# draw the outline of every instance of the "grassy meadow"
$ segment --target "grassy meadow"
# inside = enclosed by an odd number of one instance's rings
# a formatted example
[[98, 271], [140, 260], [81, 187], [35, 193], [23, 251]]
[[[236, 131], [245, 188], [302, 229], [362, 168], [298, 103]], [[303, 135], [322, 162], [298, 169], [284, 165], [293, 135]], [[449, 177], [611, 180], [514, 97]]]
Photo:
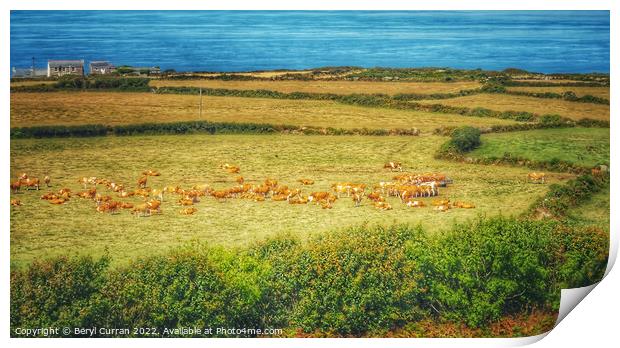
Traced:
[[385, 94], [392, 95], [402, 93], [422, 94], [445, 93], [457, 93], [462, 90], [474, 89], [482, 86], [478, 81], [438, 82], [391, 82], [369, 81], [319, 81], [281, 80], [268, 81], [262, 80], [236, 81], [210, 80], [151, 80], [150, 85], [154, 87], [194, 87], [251, 90], [271, 90], [285, 93], [298, 92], [344, 94]]
[[[11, 142], [11, 178], [25, 172], [36, 176], [51, 175], [53, 187], [39, 191], [27, 191], [10, 197], [20, 199], [24, 205], [11, 209], [11, 259], [14, 266], [27, 265], [33, 258], [66, 254], [68, 250], [97, 255], [107, 249], [115, 261], [124, 262], [135, 257], [160, 252], [192, 240], [204, 241], [218, 245], [239, 246], [282, 233], [287, 233], [304, 238], [310, 235], [366, 223], [410, 222], [437, 231], [449, 228], [455, 220], [471, 219], [480, 215], [519, 214], [547, 190], [547, 185], [570, 178], [568, 174], [551, 174], [548, 184], [529, 184], [524, 180], [529, 169], [513, 167], [492, 167], [435, 160], [432, 155], [445, 138], [436, 136], [412, 138], [406, 137], [374, 137], [267, 135], [190, 136], [110, 137], [82, 139], [15, 140]], [[394, 174], [381, 168], [389, 160], [400, 160], [409, 172], [443, 172], [454, 180], [454, 185], [440, 189], [440, 197], [474, 203], [476, 209], [453, 209], [445, 213], [434, 211], [431, 207], [409, 208], [394, 198], [388, 198], [394, 209], [389, 211], [379, 211], [366, 201], [357, 209], [349, 198], [342, 198], [335, 203], [333, 209], [324, 210], [315, 205], [291, 205], [284, 202], [256, 202], [239, 199], [231, 199], [221, 203], [209, 196], [197, 204], [198, 212], [193, 216], [179, 215], [180, 205], [164, 198], [163, 215], [141, 218], [132, 216], [127, 211], [114, 215], [96, 213], [94, 202], [73, 198], [64, 205], [56, 206], [38, 198], [41, 194], [68, 186], [75, 192], [81, 189], [78, 179], [84, 176], [106, 178], [133, 188], [142, 171], [151, 168], [161, 172], [162, 176], [149, 179], [149, 186], [155, 188], [178, 185], [185, 188], [206, 183], [217, 189], [234, 185], [234, 176], [217, 167], [223, 163], [234, 163], [241, 167], [241, 175], [250, 183], [259, 183], [270, 177], [290, 187], [301, 187], [296, 179], [307, 178], [315, 180], [315, 185], [303, 187], [305, 193], [329, 190], [332, 183], [346, 181], [365, 183], [370, 186], [381, 181], [390, 181]]]
[[[212, 121], [265, 123], [323, 127], [388, 129], [395, 128], [418, 128], [423, 132], [431, 132], [440, 126], [455, 127], [466, 125], [481, 127], [515, 123], [514, 121], [489, 118], [469, 117], [416, 111], [346, 105], [331, 101], [297, 100], [227, 97], [203, 97], [203, 108], [202, 119]], [[63, 125], [98, 124], [113, 125], [152, 122], [167, 122], [199, 120], [199, 96], [189, 95], [116, 92], [50, 92], [46, 93], [12, 93], [11, 98], [11, 127], [43, 125]]]
[[586, 118], [598, 120], [610, 120], [610, 110], [609, 105], [586, 103], [581, 103], [555, 99], [545, 99], [533, 97], [508, 95], [504, 94], [477, 94], [475, 95], [439, 100], [425, 100], [419, 101], [419, 103], [434, 104], [440, 104], [459, 107], [467, 107], [472, 108], [481, 107], [498, 111], [525, 111], [540, 114], [555, 114], [576, 120]]
[[482, 136], [482, 146], [469, 153], [475, 157], [502, 157], [505, 153], [509, 153], [513, 156], [538, 161], [544, 161], [554, 159], [566, 161], [580, 166], [591, 167], [601, 164], [609, 164], [610, 158], [610, 134], [608, 128], [563, 128], [559, 129], [534, 130], [518, 132], [494, 134], [487, 134]]

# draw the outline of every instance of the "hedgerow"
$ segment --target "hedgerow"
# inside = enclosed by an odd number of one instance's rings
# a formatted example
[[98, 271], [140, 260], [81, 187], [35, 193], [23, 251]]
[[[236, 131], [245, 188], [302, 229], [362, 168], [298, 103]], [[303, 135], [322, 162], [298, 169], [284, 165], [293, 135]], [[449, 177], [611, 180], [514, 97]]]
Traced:
[[558, 99], [575, 102], [587, 103], [602, 104], [608, 105], [611, 103], [608, 99], [587, 95], [579, 97], [572, 91], [567, 91], [563, 93], [559, 93], [547, 92], [542, 93], [522, 91], [515, 91], [505, 90], [502, 93], [513, 95], [533, 97], [539, 98]]
[[380, 136], [417, 136], [420, 132], [417, 128], [404, 129], [400, 128], [388, 129], [378, 129], [356, 128], [349, 129], [328, 127], [324, 128], [320, 127], [284, 125], [279, 125], [255, 123], [215, 122], [205, 121], [188, 121], [184, 122], [160, 123], [148, 123], [108, 126], [100, 125], [58, 126], [13, 127], [10, 131], [11, 139], [31, 138], [76, 137], [87, 137], [113, 135], [119, 136], [142, 135], [187, 134], [269, 134], [276, 133], [310, 135], [357, 135]]
[[549, 192], [544, 196], [537, 200], [530, 208], [530, 212], [534, 214], [541, 209], [552, 216], [557, 217], [564, 217], [569, 208], [574, 207], [587, 200], [593, 195], [609, 185], [609, 177], [607, 173], [602, 173], [598, 175], [590, 175], [590, 173], [585, 173], [571, 180], [564, 184], [554, 184], [550, 185]]
[[107, 90], [120, 91], [143, 92], [150, 91], [149, 83], [150, 79], [146, 78], [107, 76], [92, 76], [88, 77], [76, 76], [67, 76], [59, 78], [55, 84], [47, 84], [11, 87], [11, 92], [50, 92], [66, 90]]
[[10, 129], [10, 137], [13, 139], [28, 138], [44, 138], [67, 137], [84, 137], [105, 136], [108, 132], [108, 127], [104, 125], [96, 124], [95, 125], [57, 126], [44, 126], [22, 127], [14, 127]]
[[366, 225], [326, 234], [303, 243], [297, 239], [283, 236], [260, 243], [247, 249], [232, 250], [194, 245], [187, 246], [163, 256], [152, 256], [135, 261], [128, 265], [109, 268], [109, 259], [61, 258], [35, 262], [25, 269], [11, 272], [11, 327], [155, 327], [161, 335], [163, 328], [190, 327], [216, 327], [283, 328], [286, 336], [303, 333], [337, 336], [381, 335], [408, 324], [423, 321], [464, 323], [471, 328], [485, 327], [503, 316], [522, 312], [529, 308], [557, 308], [561, 286], [585, 286], [601, 279], [607, 260], [606, 235], [553, 221], [531, 221], [512, 218], [496, 217], [457, 225], [445, 233], [427, 233], [420, 227], [394, 225], [387, 227]]

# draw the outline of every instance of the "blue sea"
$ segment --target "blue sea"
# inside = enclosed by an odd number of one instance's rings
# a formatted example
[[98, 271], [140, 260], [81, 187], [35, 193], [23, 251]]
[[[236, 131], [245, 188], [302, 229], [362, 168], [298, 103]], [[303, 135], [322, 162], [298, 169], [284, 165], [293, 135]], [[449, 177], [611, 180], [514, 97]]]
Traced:
[[498, 69], [516, 67], [539, 72], [609, 72], [610, 20], [609, 11], [400, 11], [396, 12], [338, 11], [333, 12], [311, 11], [13, 11], [11, 15], [11, 66], [29, 67], [34, 56], [37, 67], [44, 67], [48, 59], [108, 60], [117, 65], [153, 66], [180, 71], [244, 71], [278, 69], [301, 69], [326, 66], [440, 67]]

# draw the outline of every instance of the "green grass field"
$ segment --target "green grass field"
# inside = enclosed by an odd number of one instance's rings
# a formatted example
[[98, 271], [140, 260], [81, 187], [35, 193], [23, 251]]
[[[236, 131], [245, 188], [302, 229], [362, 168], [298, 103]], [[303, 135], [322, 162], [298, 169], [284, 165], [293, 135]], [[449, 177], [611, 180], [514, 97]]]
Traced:
[[482, 146], [470, 154], [475, 157], [502, 157], [506, 152], [514, 156], [539, 161], [554, 159], [564, 160], [582, 166], [594, 166], [600, 164], [609, 164], [610, 158], [610, 133], [608, 128], [565, 128], [561, 129], [552, 129], [482, 135]]
[[599, 227], [608, 232], [610, 231], [610, 191], [609, 188], [592, 196], [590, 200], [586, 202], [582, 205], [571, 209], [568, 212], [569, 217], [581, 224]]
[[244, 122], [282, 124], [323, 127], [387, 129], [396, 128], [416, 128], [428, 133], [441, 126], [447, 127], [469, 125], [479, 127], [515, 123], [514, 121], [489, 118], [473, 117], [383, 108], [374, 108], [346, 105], [330, 101], [268, 99], [256, 98], [218, 97], [204, 97], [202, 118], [199, 114], [199, 97], [191, 95], [164, 95], [149, 93], [87, 92], [58, 92], [56, 93], [12, 93], [11, 98], [11, 126], [98, 124], [112, 125], [151, 122], [165, 122], [188, 121], [201, 119], [218, 122]]
[[[76, 139], [12, 140], [11, 145], [11, 178], [25, 172], [38, 177], [51, 175], [53, 187], [38, 192], [30, 191], [10, 196], [21, 199], [23, 205], [11, 209], [11, 258], [13, 266], [21, 266], [37, 258], [76, 252], [97, 255], [107, 250], [118, 263], [143, 255], [162, 252], [169, 248], [192, 240], [198, 240], [224, 246], [239, 246], [284, 232], [302, 237], [359, 224], [402, 222], [419, 223], [435, 232], [450, 227], [453, 222], [488, 214], [519, 214], [548, 189], [546, 185], [525, 183], [526, 168], [475, 165], [435, 160], [432, 155], [445, 138], [436, 136], [414, 138], [404, 137], [315, 136], [275, 135], [226, 135], [220, 136], [191, 135], [187, 136], [112, 137]], [[187, 188], [195, 184], [207, 183], [216, 188], [232, 187], [234, 176], [218, 168], [223, 162], [233, 163], [241, 166], [241, 175], [250, 183], [260, 183], [266, 178], [273, 178], [290, 187], [298, 187], [297, 178], [315, 179], [315, 185], [304, 187], [304, 193], [327, 190], [333, 182], [347, 181], [371, 184], [391, 180], [393, 174], [381, 168], [389, 160], [400, 160], [409, 172], [442, 172], [454, 179], [454, 185], [440, 189], [440, 197], [475, 203], [476, 209], [453, 209], [446, 213], [436, 212], [430, 207], [410, 209], [393, 198], [388, 199], [395, 209], [381, 212], [365, 201], [363, 206], [355, 208], [352, 200], [344, 198], [336, 202], [332, 210], [313, 205], [290, 205], [285, 202], [257, 202], [235, 199], [220, 203], [210, 196], [197, 204], [198, 212], [193, 216], [179, 215], [180, 206], [169, 199], [163, 203], [163, 215], [142, 218], [131, 216], [127, 210], [118, 215], [96, 214], [94, 202], [73, 198], [66, 205], [56, 206], [38, 198], [42, 193], [66, 187], [76, 191], [81, 189], [78, 179], [84, 176], [106, 178], [135, 188], [135, 181], [144, 169], [159, 170], [163, 175], [148, 182], [150, 187], [161, 188], [167, 185], [178, 185]], [[551, 174], [548, 184], [569, 178], [568, 174]]]

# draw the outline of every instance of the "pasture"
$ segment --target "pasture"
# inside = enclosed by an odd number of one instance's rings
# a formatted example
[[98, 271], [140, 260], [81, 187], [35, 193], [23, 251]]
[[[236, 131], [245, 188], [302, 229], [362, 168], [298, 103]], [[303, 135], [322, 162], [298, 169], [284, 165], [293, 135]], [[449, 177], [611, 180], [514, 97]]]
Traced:
[[[477, 127], [515, 123], [514, 121], [489, 118], [471, 117], [406, 110], [375, 108], [347, 105], [329, 101], [223, 97], [203, 97], [203, 108], [202, 119], [211, 121], [264, 123], [322, 127], [388, 129], [395, 128], [417, 128], [424, 132], [428, 133], [441, 126], [456, 126], [469, 125]], [[199, 120], [199, 97], [194, 95], [112, 92], [55, 92], [51, 93], [11, 93], [11, 127], [43, 125], [63, 125], [96, 124], [114, 125], [150, 122], [167, 122]]]
[[494, 134], [487, 134], [482, 136], [482, 145], [469, 154], [475, 157], [502, 157], [505, 153], [509, 153], [513, 156], [538, 161], [547, 161], [553, 159], [563, 160], [580, 166], [591, 167], [601, 164], [609, 164], [610, 158], [610, 128], [562, 128], [556, 129], [536, 130]]
[[610, 232], [610, 191], [608, 187], [607, 189], [600, 192], [592, 196], [587, 202], [575, 208], [569, 209], [568, 214], [572, 219], [583, 225], [601, 227], [605, 232]]
[[[548, 173], [547, 184], [528, 184], [525, 179], [529, 169], [517, 167], [499, 167], [435, 160], [432, 155], [446, 138], [436, 136], [416, 137], [308, 136], [282, 135], [187, 135], [183, 136], [145, 136], [68, 139], [11, 140], [11, 178], [15, 178], [23, 172], [42, 178], [46, 174], [52, 178], [52, 187], [12, 194], [11, 198], [21, 199], [22, 205], [11, 208], [11, 262], [13, 267], [25, 266], [34, 259], [73, 253], [100, 255], [107, 250], [116, 262], [124, 263], [136, 257], [160, 253], [190, 241], [201, 241], [216, 245], [236, 247], [279, 234], [289, 234], [304, 239], [310, 236], [361, 224], [401, 222], [420, 224], [429, 230], [437, 232], [447, 229], [456, 221], [462, 221], [482, 215], [513, 215], [525, 211], [534, 200], [545, 193], [548, 185], [571, 178], [569, 174]], [[429, 204], [434, 198], [421, 198], [428, 207], [409, 208], [394, 197], [386, 198], [394, 209], [385, 211], [377, 209], [366, 198], [358, 208], [350, 198], [343, 197], [335, 202], [330, 210], [314, 204], [297, 205], [267, 200], [262, 202], [233, 198], [219, 202], [212, 197], [205, 197], [194, 206], [199, 210], [192, 216], [181, 216], [177, 196], [164, 196], [163, 214], [137, 218], [125, 210], [117, 214], [97, 213], [93, 200], [73, 197], [63, 205], [53, 205], [39, 198], [42, 194], [66, 187], [76, 192], [82, 189], [79, 178], [93, 176], [115, 181], [134, 189], [142, 171], [152, 169], [160, 172], [161, 176], [149, 178], [148, 187], [160, 189], [167, 185], [178, 185], [186, 189], [197, 184], [207, 184], [216, 189], [231, 187], [236, 176], [220, 169], [222, 162], [241, 166], [240, 173], [248, 183], [257, 184], [268, 178], [274, 178], [282, 185], [302, 189], [305, 194], [315, 191], [329, 191], [332, 183], [347, 181], [372, 185], [381, 181], [390, 181], [396, 173], [383, 168], [384, 162], [393, 160], [401, 161], [407, 172], [440, 172], [453, 179], [454, 183], [446, 188], [439, 188], [439, 199], [461, 200], [475, 204], [475, 209], [451, 209], [446, 212], [435, 211]], [[314, 185], [302, 187], [297, 181], [300, 177], [315, 180]], [[116, 199], [116, 194], [102, 187], [102, 193], [111, 194]], [[125, 200], [137, 204], [141, 200], [133, 197]]]
[[554, 99], [547, 99], [532, 97], [501, 94], [478, 94], [474, 95], [447, 99], [439, 100], [426, 100], [418, 101], [419, 103], [434, 104], [440, 104], [458, 107], [467, 107], [472, 108], [481, 107], [497, 111], [525, 111], [540, 114], [554, 114], [573, 119], [580, 119], [587, 118], [599, 120], [610, 120], [610, 110], [609, 105], [588, 103], [583, 103]]
[[422, 94], [445, 93], [457, 93], [462, 90], [474, 89], [482, 86], [478, 81], [439, 82], [390, 82], [368, 81], [348, 81], [344, 80], [334, 81], [317, 80], [311, 81], [289, 80], [280, 80], [268, 81], [260, 80], [238, 81], [208, 80], [150, 80], [150, 85], [154, 87], [194, 87], [251, 90], [272, 90], [285, 93], [298, 92], [344, 94], [385, 94], [392, 95], [402, 93]]

